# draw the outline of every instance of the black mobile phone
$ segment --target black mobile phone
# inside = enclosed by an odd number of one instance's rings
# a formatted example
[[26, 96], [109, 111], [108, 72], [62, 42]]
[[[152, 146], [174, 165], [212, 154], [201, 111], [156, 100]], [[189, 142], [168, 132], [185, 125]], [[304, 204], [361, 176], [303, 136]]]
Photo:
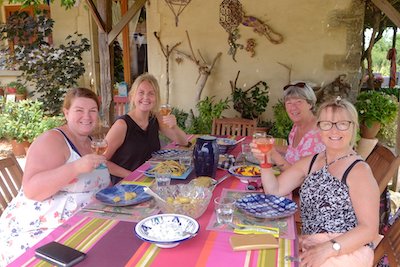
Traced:
[[73, 248], [67, 246], [57, 242], [53, 241], [40, 247], [35, 250], [35, 256], [58, 266], [67, 267], [72, 266], [83, 260], [85, 258], [86, 254]]

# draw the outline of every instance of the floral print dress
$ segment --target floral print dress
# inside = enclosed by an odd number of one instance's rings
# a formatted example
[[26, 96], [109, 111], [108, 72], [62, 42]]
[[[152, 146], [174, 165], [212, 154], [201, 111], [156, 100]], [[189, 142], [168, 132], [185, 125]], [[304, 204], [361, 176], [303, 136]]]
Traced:
[[290, 133], [288, 137], [289, 144], [285, 156], [285, 160], [291, 164], [293, 164], [301, 158], [307, 156], [316, 154], [321, 152], [325, 150], [325, 146], [322, 142], [320, 134], [318, 129], [313, 129], [307, 132], [302, 138], [299, 143], [296, 147], [293, 146], [294, 138], [298, 128], [295, 124], [292, 128]]
[[[79, 209], [85, 206], [93, 198], [95, 193], [104, 188], [110, 185], [110, 176], [107, 168], [96, 169], [92, 172], [80, 175], [64, 188], [54, 195], [43, 201], [35, 201], [27, 198], [24, 194], [23, 188], [8, 206], [0, 218], [0, 266], [5, 265], [21, 254], [30, 247], [34, 245], [74, 214]], [[70, 151], [70, 156], [66, 163], [72, 162], [80, 158], [80, 154], [71, 147], [69, 140], [65, 139]]]

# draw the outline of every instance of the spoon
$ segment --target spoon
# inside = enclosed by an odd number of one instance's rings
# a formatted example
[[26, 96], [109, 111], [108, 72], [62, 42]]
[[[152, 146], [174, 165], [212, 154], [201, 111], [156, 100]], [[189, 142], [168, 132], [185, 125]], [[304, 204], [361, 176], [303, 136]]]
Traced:
[[150, 195], [156, 198], [162, 202], [165, 203], [167, 202], [163, 199], [156, 193], [151, 189], [149, 187], [145, 187], [143, 188], [144, 192], [145, 192]]

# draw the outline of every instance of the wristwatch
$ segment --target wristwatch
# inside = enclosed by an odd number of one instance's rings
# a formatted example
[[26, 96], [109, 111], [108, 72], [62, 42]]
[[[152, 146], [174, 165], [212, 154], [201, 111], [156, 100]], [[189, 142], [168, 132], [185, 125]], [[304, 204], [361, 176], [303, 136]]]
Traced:
[[330, 241], [332, 244], [332, 248], [338, 253], [339, 253], [341, 249], [341, 246], [336, 240], [332, 239]]

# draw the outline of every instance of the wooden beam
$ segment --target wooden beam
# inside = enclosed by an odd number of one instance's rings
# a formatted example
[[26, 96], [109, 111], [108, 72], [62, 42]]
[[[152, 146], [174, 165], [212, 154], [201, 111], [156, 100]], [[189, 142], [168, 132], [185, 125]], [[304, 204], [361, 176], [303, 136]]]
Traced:
[[95, 5], [93, 2], [93, 0], [86, 0], [88, 6], [90, 11], [91, 11], [93, 19], [94, 19], [97, 25], [100, 32], [105, 32], [105, 28], [103, 20], [101, 18]]
[[119, 34], [122, 30], [136, 14], [137, 12], [141, 10], [147, 0], [136, 0], [132, 6], [131, 6], [127, 12], [121, 19], [112, 29], [109, 33], [108, 38], [108, 45], [112, 44], [114, 40]]
[[[123, 28], [122, 35], [122, 44], [124, 75], [124, 81], [130, 86], [132, 82], [131, 79], [131, 70], [130, 49], [130, 43], [129, 28], [129, 24], [128, 24]], [[128, 0], [121, 0], [121, 13], [122, 15], [126, 14], [126, 13], [128, 9]]]
[[99, 32], [98, 37], [99, 52], [100, 70], [100, 92], [102, 104], [101, 108], [104, 122], [104, 123], [108, 124], [104, 126], [111, 126], [113, 119], [112, 87], [114, 80], [113, 73], [114, 69], [113, 58], [113, 46], [108, 43], [108, 33], [112, 26], [112, 10], [111, 1], [107, 0], [97, 0], [98, 7], [97, 9], [99, 13], [100, 17], [104, 22], [105, 30], [104, 32]]
[[391, 3], [386, 0], [371, 0], [375, 5], [377, 7], [398, 27], [400, 27], [400, 14], [391, 4]]

